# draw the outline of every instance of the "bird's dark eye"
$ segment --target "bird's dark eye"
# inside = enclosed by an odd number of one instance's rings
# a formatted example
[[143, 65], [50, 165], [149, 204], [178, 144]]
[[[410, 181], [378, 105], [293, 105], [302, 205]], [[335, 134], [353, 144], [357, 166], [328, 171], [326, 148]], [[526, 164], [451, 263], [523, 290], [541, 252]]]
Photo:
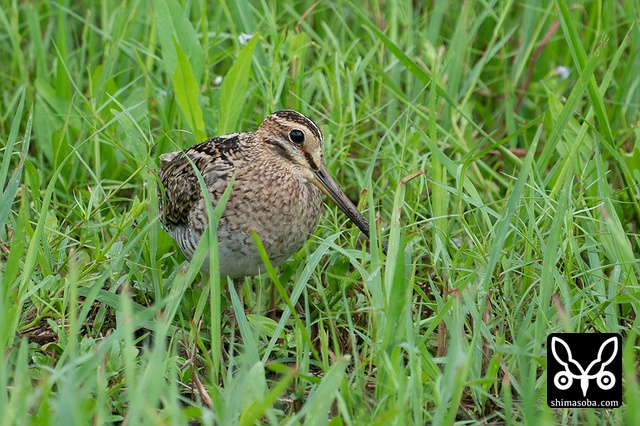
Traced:
[[301, 144], [304, 140], [304, 134], [301, 130], [295, 129], [289, 133], [289, 137], [292, 142], [297, 144]]

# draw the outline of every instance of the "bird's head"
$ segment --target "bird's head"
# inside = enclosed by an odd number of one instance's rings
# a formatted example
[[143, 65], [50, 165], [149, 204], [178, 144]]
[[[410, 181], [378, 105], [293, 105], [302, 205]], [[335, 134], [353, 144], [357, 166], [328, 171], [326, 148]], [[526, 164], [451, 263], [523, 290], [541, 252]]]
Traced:
[[365, 235], [369, 238], [369, 224], [367, 220], [357, 209], [325, 169], [323, 150], [324, 140], [321, 130], [312, 120], [293, 110], [282, 110], [269, 115], [260, 126], [256, 132], [257, 140], [265, 144], [266, 148], [273, 150], [286, 167], [299, 176], [317, 187], [339, 207], [356, 225]]

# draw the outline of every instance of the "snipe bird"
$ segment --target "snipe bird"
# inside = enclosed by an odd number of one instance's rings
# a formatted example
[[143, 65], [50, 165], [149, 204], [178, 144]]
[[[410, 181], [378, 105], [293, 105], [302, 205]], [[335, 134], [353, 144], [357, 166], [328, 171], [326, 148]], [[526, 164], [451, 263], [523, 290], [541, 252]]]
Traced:
[[[300, 113], [292, 110], [282, 110], [269, 115], [255, 132], [235, 133], [212, 138], [182, 151], [161, 154], [159, 176], [165, 190], [163, 226], [173, 238], [186, 258], [191, 259], [208, 224], [205, 202], [192, 162], [200, 171], [215, 207], [235, 172], [236, 177], [227, 203], [217, 228], [221, 277], [236, 278], [255, 275], [266, 271], [250, 231], [257, 233], [273, 265], [278, 266], [300, 249], [311, 233], [315, 232], [322, 209], [322, 193], [332, 200], [365, 235], [369, 237], [369, 223], [330, 176], [324, 165], [322, 132], [314, 122]], [[208, 273], [209, 264], [208, 257], [203, 264], [202, 271]]]

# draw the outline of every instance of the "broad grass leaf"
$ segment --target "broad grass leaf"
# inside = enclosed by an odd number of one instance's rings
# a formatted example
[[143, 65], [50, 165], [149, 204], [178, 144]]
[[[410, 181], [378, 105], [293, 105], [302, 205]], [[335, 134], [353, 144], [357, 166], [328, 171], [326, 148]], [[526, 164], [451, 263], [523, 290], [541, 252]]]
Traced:
[[198, 102], [199, 94], [199, 90], [197, 80], [193, 72], [190, 62], [180, 46], [176, 40], [175, 45], [177, 56], [177, 66], [173, 78], [173, 83], [177, 101], [184, 115], [189, 127], [194, 133], [197, 141], [202, 141], [206, 139], [204, 119], [203, 114]]
[[158, 25], [158, 37], [160, 41], [165, 70], [169, 75], [173, 75], [178, 67], [178, 54], [175, 42], [179, 44], [183, 52], [189, 60], [194, 75], [196, 80], [199, 82], [203, 75], [205, 59], [202, 47], [198, 39], [197, 32], [177, 0], [160, 0], [155, 2]]
[[252, 38], [241, 51], [236, 62], [231, 68], [222, 83], [220, 97], [220, 117], [217, 131], [220, 135], [236, 131], [247, 93], [249, 75], [251, 70], [251, 64], [254, 51], [259, 39], [259, 34], [254, 34]]

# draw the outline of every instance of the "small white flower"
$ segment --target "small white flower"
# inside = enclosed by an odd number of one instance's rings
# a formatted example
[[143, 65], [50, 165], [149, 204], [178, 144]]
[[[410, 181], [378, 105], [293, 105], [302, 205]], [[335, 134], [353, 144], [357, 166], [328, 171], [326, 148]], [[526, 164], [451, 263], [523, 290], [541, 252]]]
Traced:
[[213, 81], [213, 85], [215, 86], [219, 86], [222, 82], [223, 81], [223, 77], [221, 76], [216, 76]]
[[245, 45], [253, 36], [253, 34], [250, 34], [243, 33], [239, 34], [238, 37], [237, 37], [240, 44]]
[[561, 79], [565, 80], [569, 77], [570, 73], [570, 71], [567, 67], [563, 66], [557, 66], [554, 70], [554, 75], [561, 78]]

